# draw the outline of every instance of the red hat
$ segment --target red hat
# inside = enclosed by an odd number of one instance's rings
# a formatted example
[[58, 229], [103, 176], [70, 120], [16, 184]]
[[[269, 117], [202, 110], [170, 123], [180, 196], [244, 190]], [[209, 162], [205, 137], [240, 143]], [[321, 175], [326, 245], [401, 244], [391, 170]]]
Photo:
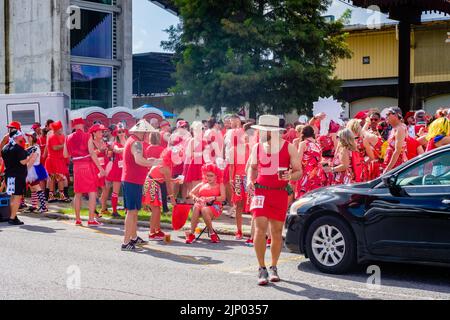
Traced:
[[365, 110], [367, 111], [362, 111], [356, 114], [354, 118], [357, 119], [361, 120], [365, 120], [368, 116], [369, 114], [369, 110]]
[[41, 124], [37, 123], [36, 123], [32, 125], [31, 129], [34, 130], [35, 130], [41, 127]]
[[100, 124], [96, 124], [89, 129], [89, 133], [91, 134], [95, 133], [99, 131], [105, 131], [108, 129], [103, 125]]
[[181, 128], [188, 127], [189, 125], [187, 121], [182, 120], [177, 123], [177, 128]]
[[21, 130], [21, 123], [16, 121], [14, 121], [10, 123], [7, 127], [8, 128], [19, 130]]
[[192, 207], [191, 205], [182, 204], [178, 204], [174, 207], [172, 215], [172, 225], [174, 230], [177, 231], [183, 228], [187, 221]]
[[406, 113], [405, 119], [407, 119], [411, 117], [415, 118], [413, 117], [415, 117], [415, 112], [413, 111], [409, 111], [411, 112]]
[[72, 122], [72, 127], [74, 127], [78, 125], [84, 125], [85, 123], [85, 121], [81, 118], [76, 118], [78, 119], [73, 119]]
[[51, 129], [54, 131], [58, 131], [62, 129], [63, 127], [62, 122], [60, 121], [58, 121], [51, 124]]

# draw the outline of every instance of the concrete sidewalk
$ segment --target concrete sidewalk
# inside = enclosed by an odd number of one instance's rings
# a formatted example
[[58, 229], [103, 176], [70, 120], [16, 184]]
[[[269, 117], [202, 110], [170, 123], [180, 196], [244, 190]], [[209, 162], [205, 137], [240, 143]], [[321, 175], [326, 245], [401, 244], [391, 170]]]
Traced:
[[[23, 213], [21, 214], [30, 217], [42, 217], [61, 220], [75, 220], [75, 215], [62, 214], [62, 211], [72, 207], [71, 204], [59, 203], [52, 204], [49, 204], [49, 212], [44, 214]], [[228, 212], [225, 208], [222, 216], [213, 223], [216, 231], [219, 235], [230, 235], [234, 236], [237, 230], [236, 228], [235, 219], [226, 215]], [[251, 215], [243, 215], [243, 232], [245, 237], [250, 237], [251, 233]], [[120, 219], [113, 219], [106, 216], [100, 219], [100, 222], [107, 224], [118, 225], [124, 225], [124, 220]], [[150, 228], [150, 223], [146, 221], [139, 221], [138, 223], [139, 227]], [[160, 225], [165, 231], [169, 231], [173, 230], [172, 225], [164, 223]], [[190, 231], [190, 224], [188, 221], [182, 231]], [[200, 223], [199, 227], [201, 228], [205, 227], [204, 223]], [[89, 219], [86, 217], [81, 218], [85, 222]]]

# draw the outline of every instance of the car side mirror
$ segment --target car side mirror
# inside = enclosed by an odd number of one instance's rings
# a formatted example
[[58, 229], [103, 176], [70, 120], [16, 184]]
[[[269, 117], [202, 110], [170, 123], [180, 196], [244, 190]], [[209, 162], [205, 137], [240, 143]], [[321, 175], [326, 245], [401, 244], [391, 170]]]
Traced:
[[387, 175], [382, 178], [382, 180], [385, 186], [389, 189], [391, 194], [394, 196], [398, 197], [407, 196], [407, 194], [403, 188], [397, 184], [398, 179], [398, 175]]

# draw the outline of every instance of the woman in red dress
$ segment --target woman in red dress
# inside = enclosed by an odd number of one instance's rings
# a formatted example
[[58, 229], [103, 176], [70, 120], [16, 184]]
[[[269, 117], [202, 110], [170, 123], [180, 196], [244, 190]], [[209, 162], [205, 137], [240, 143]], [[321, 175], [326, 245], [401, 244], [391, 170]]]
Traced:
[[250, 212], [250, 208], [248, 199], [247, 184], [246, 168], [250, 153], [250, 147], [244, 129], [233, 129], [232, 140], [233, 147], [231, 148], [229, 157], [230, 161], [229, 166], [232, 190], [232, 203], [235, 209], [236, 215], [236, 223], [237, 227], [236, 240], [243, 240], [243, 234], [242, 230], [243, 220], [243, 212]]
[[184, 179], [186, 186], [186, 191], [188, 195], [196, 185], [197, 186], [202, 180], [202, 168], [205, 163], [204, 162], [203, 152], [206, 145], [206, 143], [203, 139], [203, 132], [202, 130], [203, 126], [201, 122], [194, 122], [192, 125], [192, 132], [193, 138], [189, 142], [187, 146], [186, 153], [186, 159], [183, 173]]
[[375, 142], [371, 145], [374, 158], [370, 162], [368, 167], [369, 171], [369, 181], [374, 180], [381, 176], [383, 166], [382, 149], [384, 142], [379, 130], [379, 125], [381, 121], [381, 114], [375, 110], [371, 112], [366, 120], [366, 123], [363, 130], [367, 131], [369, 133], [376, 138]]
[[[100, 166], [106, 171], [111, 157], [112, 156], [112, 152], [105, 141], [103, 139], [104, 132], [108, 129], [102, 125], [97, 124], [90, 128], [89, 132], [92, 136], [92, 140], [94, 147]], [[106, 215], [110, 213], [107, 209], [108, 190], [106, 186], [106, 177], [101, 177], [99, 176], [97, 180], [97, 186], [101, 191], [100, 201], [101, 203], [101, 212], [98, 216]], [[96, 167], [96, 173], [97, 175], [101, 172]]]
[[161, 156], [162, 161], [161, 164], [152, 167], [147, 175], [143, 189], [143, 204], [148, 207], [149, 207], [152, 213], [150, 224], [150, 232], [149, 237], [150, 241], [164, 241], [165, 234], [161, 230], [161, 217], [163, 202], [161, 188], [161, 184], [166, 183], [169, 195], [168, 194], [168, 199], [175, 207], [176, 203], [176, 198], [174, 194], [172, 175], [172, 152], [170, 149], [166, 149]]
[[191, 232], [186, 235], [186, 244], [192, 244], [195, 240], [195, 236], [194, 234], [199, 222], [200, 217], [202, 217], [209, 231], [210, 238], [212, 243], [219, 243], [220, 240], [213, 227], [213, 221], [220, 217], [222, 213], [222, 204], [226, 199], [226, 192], [224, 184], [222, 182], [221, 171], [215, 164], [205, 164], [202, 169], [203, 178], [204, 180], [191, 191], [190, 196], [195, 202], [194, 210], [191, 222]]
[[402, 113], [401, 109], [397, 108], [390, 108], [387, 113], [387, 119], [388, 123], [392, 126], [392, 130], [388, 139], [388, 147], [386, 152], [385, 161], [385, 173], [386, 173], [406, 162], [407, 162], [407, 152], [406, 137], [408, 133], [406, 125], [402, 121]]
[[[111, 169], [107, 176], [106, 180], [112, 183], [112, 193], [111, 200], [113, 212], [112, 215], [113, 218], [121, 218], [117, 210], [122, 181], [121, 181], [123, 169], [123, 153], [128, 136], [128, 132], [122, 122], [116, 126], [116, 128], [113, 133], [114, 138], [115, 136], [115, 141], [112, 147], [113, 155], [113, 160]], [[108, 183], [107, 188], [107, 195], [110, 191], [110, 186]]]
[[325, 186], [326, 176], [322, 166], [322, 150], [315, 138], [315, 132], [313, 126], [305, 126], [302, 131], [303, 139], [299, 146], [299, 153], [303, 169], [303, 174], [300, 180], [296, 184], [296, 189], [295, 198], [298, 199], [309, 192]]
[[356, 143], [354, 135], [350, 129], [344, 129], [338, 133], [338, 138], [339, 140], [335, 155], [331, 166], [327, 166], [324, 168], [325, 172], [329, 174], [329, 180], [330, 185], [340, 185], [349, 184], [354, 182], [354, 174], [352, 166], [352, 155], [357, 149]]
[[378, 137], [372, 134], [365, 130], [362, 126], [361, 120], [357, 119], [351, 119], [347, 125], [347, 128], [350, 129], [355, 136], [355, 138], [357, 149], [352, 155], [352, 163], [355, 176], [355, 182], [359, 183], [366, 182], [370, 180], [370, 165], [371, 161], [376, 160], [376, 156], [374, 152], [374, 147], [378, 142]]
[[[48, 156], [45, 163], [45, 167], [49, 175], [49, 203], [58, 201], [69, 202], [71, 201], [65, 196], [63, 191], [65, 186], [66, 178], [69, 173], [67, 160], [64, 156], [65, 137], [63, 133], [63, 127], [61, 121], [51, 123], [51, 128], [53, 132], [48, 138], [47, 147]], [[58, 184], [59, 198], [57, 199], [55, 195], [55, 185]]]

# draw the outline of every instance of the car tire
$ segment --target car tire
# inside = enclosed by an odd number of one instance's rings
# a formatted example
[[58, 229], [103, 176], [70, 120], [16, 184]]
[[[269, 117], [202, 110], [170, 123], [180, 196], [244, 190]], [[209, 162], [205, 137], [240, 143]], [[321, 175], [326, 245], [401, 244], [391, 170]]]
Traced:
[[356, 265], [356, 241], [352, 232], [348, 226], [343, 220], [333, 216], [324, 216], [314, 221], [308, 229], [306, 240], [306, 251], [310, 260], [317, 269], [324, 273], [331, 274], [343, 274], [352, 270]]

